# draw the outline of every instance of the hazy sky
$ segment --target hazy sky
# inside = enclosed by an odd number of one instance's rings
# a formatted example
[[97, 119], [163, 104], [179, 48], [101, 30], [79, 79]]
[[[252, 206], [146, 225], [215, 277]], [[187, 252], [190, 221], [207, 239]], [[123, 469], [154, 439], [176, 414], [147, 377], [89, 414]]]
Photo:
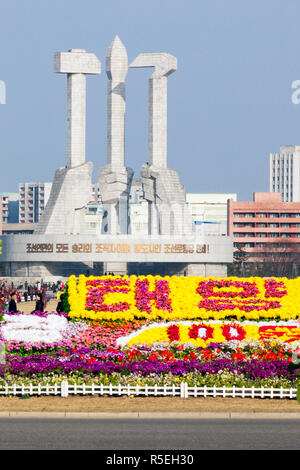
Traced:
[[[278, 152], [280, 145], [300, 145], [300, 106], [292, 103], [292, 82], [300, 79], [300, 0], [294, 0], [76, 0], [0, 0], [0, 80], [5, 81], [7, 92], [6, 105], [0, 104], [0, 154], [1, 160], [0, 191], [17, 192], [19, 182], [40, 181], [52, 181], [55, 170], [66, 163], [66, 75], [53, 74], [53, 55], [55, 51], [66, 51], [71, 48], [82, 48], [97, 55], [102, 64], [102, 75], [87, 78], [87, 160], [94, 163], [93, 180], [97, 180], [98, 168], [106, 163], [106, 83], [105, 62], [106, 50], [117, 33], [127, 48], [129, 62], [141, 52], [169, 52], [178, 58], [178, 70], [168, 78], [168, 166], [179, 171], [181, 181], [189, 192], [238, 192], [238, 200], [252, 200], [252, 191], [268, 191], [268, 157], [270, 152]], [[147, 102], [149, 69], [131, 69], [127, 74], [126, 165], [134, 169], [137, 178], [141, 166], [147, 159]]]

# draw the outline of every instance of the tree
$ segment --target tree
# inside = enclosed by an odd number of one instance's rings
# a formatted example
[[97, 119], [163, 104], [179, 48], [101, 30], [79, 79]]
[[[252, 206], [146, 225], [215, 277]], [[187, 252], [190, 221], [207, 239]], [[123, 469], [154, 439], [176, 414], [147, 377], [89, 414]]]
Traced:
[[257, 275], [264, 277], [274, 276], [275, 277], [288, 277], [290, 278], [297, 277], [298, 273], [297, 265], [300, 264], [300, 253], [297, 247], [293, 247], [293, 244], [283, 243], [268, 243], [261, 252], [256, 252], [256, 257], [257, 259], [254, 264], [254, 269]]
[[232, 265], [229, 265], [228, 270], [228, 274], [231, 275], [236, 275], [245, 276], [246, 272], [246, 267], [245, 265], [251, 254], [244, 250], [244, 248], [243, 244], [239, 243], [235, 243], [234, 248], [235, 246], [235, 249], [233, 253], [233, 261]]

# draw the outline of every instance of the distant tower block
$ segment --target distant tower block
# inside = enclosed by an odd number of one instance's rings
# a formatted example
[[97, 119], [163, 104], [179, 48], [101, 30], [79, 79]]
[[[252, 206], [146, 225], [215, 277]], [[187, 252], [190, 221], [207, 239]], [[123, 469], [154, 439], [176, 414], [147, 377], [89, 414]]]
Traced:
[[91, 176], [93, 167], [91, 162], [86, 163], [85, 152], [86, 106], [86, 74], [101, 74], [101, 63], [94, 54], [87, 53], [81, 49], [71, 49], [70, 51], [54, 53], [54, 72], [67, 74], [67, 165], [56, 171], [47, 205], [34, 233], [53, 234], [71, 234], [84, 233], [84, 214], [85, 206], [92, 198], [92, 185]]
[[108, 77], [107, 98], [107, 164], [99, 170], [99, 183], [102, 201], [105, 206], [107, 216], [103, 222], [103, 232], [111, 234], [128, 233], [128, 200], [133, 174], [133, 170], [125, 167], [125, 112], [126, 108], [125, 81], [128, 70], [128, 59], [126, 49], [117, 35], [108, 49], [106, 59], [106, 72]]
[[72, 49], [67, 52], [61, 52], [55, 53], [54, 60], [54, 71], [57, 73], [67, 73], [67, 167], [72, 168], [81, 165], [85, 162], [85, 142], [86, 120], [86, 74], [101, 74], [101, 64], [97, 57], [91, 53], [87, 53], [82, 49]]

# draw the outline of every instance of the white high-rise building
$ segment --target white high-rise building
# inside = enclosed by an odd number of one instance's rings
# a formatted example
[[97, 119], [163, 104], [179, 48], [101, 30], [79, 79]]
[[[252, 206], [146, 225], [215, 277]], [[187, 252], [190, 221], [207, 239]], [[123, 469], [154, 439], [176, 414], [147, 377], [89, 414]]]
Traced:
[[280, 146], [280, 153], [270, 154], [269, 187], [270, 192], [281, 192], [281, 202], [300, 202], [300, 146]]
[[52, 183], [30, 183], [19, 183], [19, 223], [37, 223], [46, 206], [48, 199], [49, 199]]

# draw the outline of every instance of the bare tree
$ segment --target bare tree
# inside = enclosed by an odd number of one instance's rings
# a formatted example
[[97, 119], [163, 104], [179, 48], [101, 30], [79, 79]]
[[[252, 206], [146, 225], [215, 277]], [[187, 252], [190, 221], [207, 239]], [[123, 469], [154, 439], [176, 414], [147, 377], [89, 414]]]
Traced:
[[268, 243], [262, 250], [255, 252], [256, 260], [253, 264], [253, 269], [258, 276], [265, 277], [271, 276], [278, 277], [297, 277], [297, 265], [300, 264], [300, 253], [297, 246], [293, 247], [293, 244], [283, 243]]

